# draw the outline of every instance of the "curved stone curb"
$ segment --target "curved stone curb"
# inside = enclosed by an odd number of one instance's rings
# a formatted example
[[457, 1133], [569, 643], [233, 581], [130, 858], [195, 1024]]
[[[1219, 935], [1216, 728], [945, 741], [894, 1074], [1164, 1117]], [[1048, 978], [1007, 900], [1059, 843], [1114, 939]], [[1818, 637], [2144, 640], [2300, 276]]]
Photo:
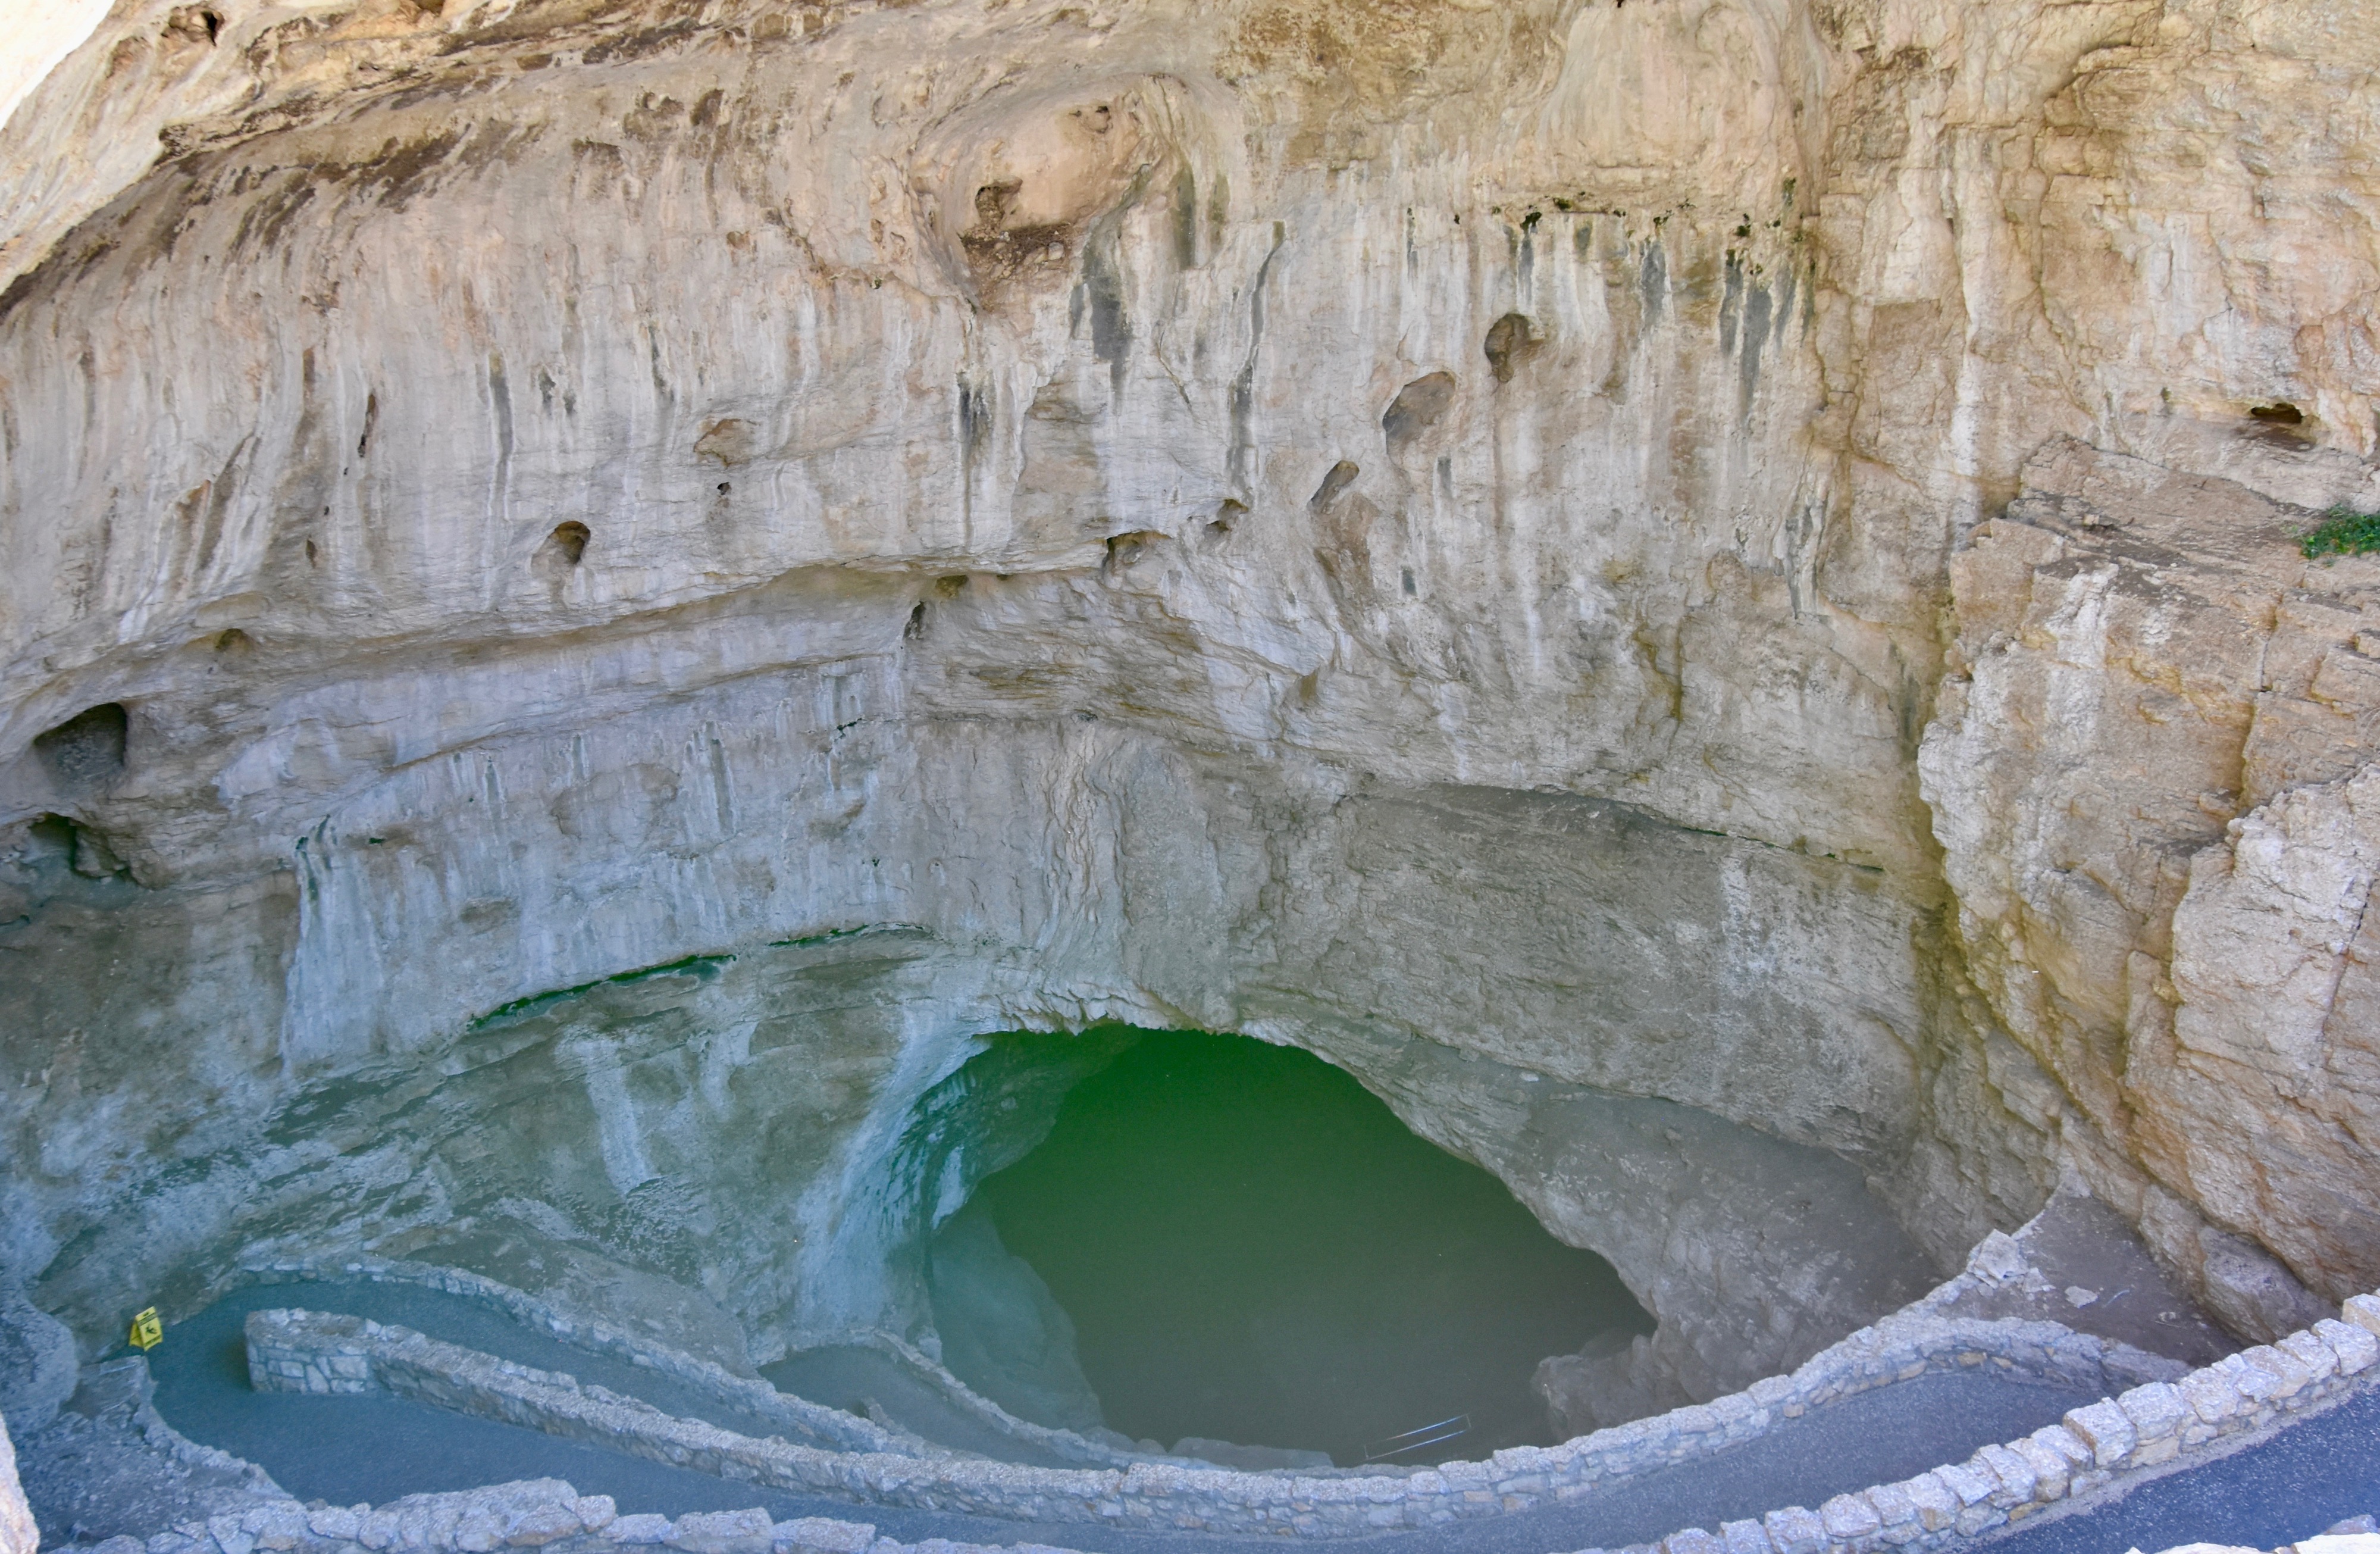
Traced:
[[[952, 1450], [851, 1413], [781, 1391], [763, 1381], [735, 1375], [723, 1366], [480, 1275], [427, 1264], [376, 1258], [283, 1260], [245, 1268], [237, 1287], [308, 1282], [363, 1282], [408, 1285], [476, 1299], [498, 1306], [519, 1323], [549, 1333], [565, 1344], [649, 1368], [708, 1393], [722, 1403], [764, 1417], [778, 1416], [801, 1432], [842, 1441], [847, 1450], [921, 1456], [948, 1456]], [[1139, 1462], [1185, 1460], [1122, 1451], [1077, 1434], [1021, 1420], [972, 1390], [921, 1352], [884, 1333], [854, 1335], [928, 1374], [946, 1395], [1001, 1434], [1090, 1465], [1126, 1466]]]
[[[2022, 1520], [2045, 1507], [2173, 1463], [2187, 1454], [2337, 1399], [2380, 1361], [2380, 1298], [2357, 1296], [2337, 1319], [2166, 1382], [2150, 1383], [2070, 1413], [2067, 1422], [1903, 1482], [1832, 1499], [1815, 1511], [1791, 1506], [1761, 1518], [1683, 1530], [1633, 1554], [1868, 1554], [1939, 1548]], [[990, 1547], [930, 1540], [912, 1546], [874, 1538], [872, 1525], [816, 1518], [772, 1524], [765, 1511], [613, 1518], [608, 1499], [577, 1497], [568, 1485], [549, 1479], [445, 1496], [411, 1497], [386, 1507], [314, 1510], [283, 1500], [140, 1540], [109, 1539], [107, 1554], [382, 1553], [554, 1547], [554, 1554], [654, 1554], [658, 1546], [698, 1554], [986, 1554]], [[1892, 1322], [1840, 1344], [1822, 1372], [1846, 1391], [1861, 1377], [1900, 1380]], [[522, 1387], [577, 1388], [566, 1378], [481, 1356], [470, 1357]], [[1172, 1475], [1211, 1491], [1280, 1476], [1216, 1471]], [[1398, 1524], [1399, 1495], [1372, 1503], [1353, 1531]], [[1488, 1484], [1469, 1493], [1484, 1511], [1514, 1508]], [[625, 1399], [614, 1403], [689, 1429], [708, 1430]], [[309, 1339], [282, 1318], [293, 1352], [266, 1360], [298, 1360]], [[1138, 1480], [1144, 1493], [1157, 1475], [1085, 1474], [1080, 1478]], [[1273, 1528], [1278, 1532], [1322, 1532], [1320, 1517]], [[1524, 1449], [1497, 1458], [1553, 1457], [1561, 1449]], [[1097, 1505], [1103, 1519], [1125, 1514], [1122, 1497]], [[349, 1369], [316, 1365], [325, 1390]], [[1954, 1363], [1983, 1364], [1982, 1351], [1949, 1350]], [[905, 1460], [912, 1473], [965, 1464]], [[1482, 1464], [1452, 1464], [1413, 1476], [1420, 1480]], [[1585, 1438], [1585, 1445], [1636, 1430], [1628, 1426]], [[363, 1338], [361, 1319], [311, 1318], [314, 1323], [345, 1321]], [[1048, 1545], [1017, 1545], [1020, 1554], [1048, 1554]], [[1050, 1471], [990, 1466], [1027, 1477]], [[1400, 1480], [1369, 1481], [1393, 1492]], [[1291, 1486], [1323, 1486], [1301, 1475]]]
[[[673, 1519], [653, 1515], [618, 1516], [610, 1496], [580, 1497], [565, 1480], [519, 1481], [455, 1493], [412, 1496], [382, 1506], [312, 1507], [281, 1499], [241, 1511], [181, 1524], [144, 1540], [119, 1536], [92, 1546], [92, 1554], [492, 1554], [499, 1549], [547, 1549], [552, 1554], [978, 1554], [978, 1547], [935, 1540], [911, 1547], [876, 1536], [873, 1524], [810, 1518], [774, 1523], [765, 1511], [695, 1513]], [[1037, 1546], [1018, 1546], [1017, 1554], [1041, 1554]]]
[[882, 1329], [867, 1328], [848, 1334], [845, 1341], [854, 1346], [872, 1349], [895, 1360], [928, 1377], [947, 1399], [972, 1413], [1003, 1435], [1066, 1456], [1099, 1463], [1122, 1466], [1152, 1462], [1201, 1466], [1196, 1459], [1116, 1448], [1072, 1430], [1042, 1426], [1011, 1413], [999, 1403], [977, 1392], [941, 1364], [896, 1335]]
[[2254, 1431], [2334, 1401], [2363, 1385], [2353, 1380], [2380, 1364], [2380, 1298], [2360, 1294], [2346, 1302], [2341, 1316], [2225, 1358], [2168, 1382], [2152, 1382], [2067, 1413], [2064, 1421], [2013, 1442], [1984, 1447], [1963, 1464], [1946, 1464], [1902, 1482], [1835, 1497], [1815, 1511], [1793, 1505], [1755, 1519], [1723, 1523], [1717, 1532], [1691, 1527], [1622, 1554], [1865, 1554], [1937, 1549], [2026, 1519], [2060, 1500], [2083, 1496], [2168, 1465], [2223, 1438]]
[[292, 1311], [256, 1311], [247, 1319], [252, 1377], [258, 1387], [333, 1392], [381, 1387], [441, 1407], [512, 1423], [737, 1481], [874, 1503], [1038, 1521], [1124, 1523], [1154, 1530], [1342, 1536], [1505, 1513], [1578, 1498], [1644, 1473], [1683, 1463], [1751, 1439], [1783, 1421], [1849, 1394], [1946, 1368], [1989, 1365], [2085, 1387], [2104, 1385], [2110, 1345], [2049, 1324], [1904, 1317], [1862, 1330], [1787, 1377], [1771, 1378], [1741, 1394], [1548, 1448], [1507, 1449], [1486, 1462], [1454, 1462], [1401, 1473], [1260, 1473], [1146, 1462], [1128, 1468], [1038, 1468], [981, 1459], [844, 1452], [739, 1435], [576, 1381], [360, 1318]]

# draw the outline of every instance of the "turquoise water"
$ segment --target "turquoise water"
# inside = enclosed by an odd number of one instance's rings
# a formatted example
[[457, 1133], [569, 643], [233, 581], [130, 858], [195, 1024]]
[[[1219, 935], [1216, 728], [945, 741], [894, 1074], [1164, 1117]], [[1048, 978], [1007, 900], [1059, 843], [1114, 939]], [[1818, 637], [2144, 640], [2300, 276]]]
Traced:
[[[1653, 1324], [1601, 1256], [1557, 1242], [1493, 1175], [1420, 1139], [1353, 1078], [1307, 1053], [1236, 1036], [1153, 1032], [1069, 1094], [1045, 1143], [977, 1189], [1009, 1252], [1031, 1264], [1075, 1324], [1082, 1366], [1111, 1428], [1171, 1444], [1185, 1436], [1327, 1451], [1342, 1465], [1363, 1462], [1368, 1444], [1455, 1415], [1471, 1415], [1472, 1433], [1420, 1458], [1438, 1460], [1554, 1438], [1542, 1403], [1528, 1388], [1536, 1362], [1613, 1328], [1650, 1332]], [[1064, 1040], [1017, 1034], [1002, 1043]]]

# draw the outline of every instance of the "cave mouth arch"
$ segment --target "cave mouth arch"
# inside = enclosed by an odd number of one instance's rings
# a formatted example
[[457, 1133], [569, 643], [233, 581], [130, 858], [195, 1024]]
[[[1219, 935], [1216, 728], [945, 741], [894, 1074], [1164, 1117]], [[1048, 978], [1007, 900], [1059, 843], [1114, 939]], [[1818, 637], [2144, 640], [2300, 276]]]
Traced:
[[[1380, 1456], [1417, 1462], [1558, 1438], [1531, 1379], [1538, 1362], [1600, 1338], [1650, 1332], [1655, 1323], [1601, 1255], [1558, 1242], [1492, 1173], [1421, 1138], [1350, 1074], [1306, 1051], [1228, 1034], [1135, 1031], [1111, 1034], [1116, 1055], [1067, 1089], [1044, 1138], [979, 1183], [960, 1206], [938, 1208], [926, 1273], [943, 1362], [971, 1386], [1038, 1422], [1070, 1428], [1099, 1424], [1138, 1439], [1212, 1457], [1220, 1441], [1325, 1454], [1342, 1466]], [[1011, 1034], [973, 1062], [1010, 1071], [1040, 1046], [1076, 1038]], [[1390, 1438], [1464, 1415], [1470, 1427], [1435, 1446], [1387, 1452]]]

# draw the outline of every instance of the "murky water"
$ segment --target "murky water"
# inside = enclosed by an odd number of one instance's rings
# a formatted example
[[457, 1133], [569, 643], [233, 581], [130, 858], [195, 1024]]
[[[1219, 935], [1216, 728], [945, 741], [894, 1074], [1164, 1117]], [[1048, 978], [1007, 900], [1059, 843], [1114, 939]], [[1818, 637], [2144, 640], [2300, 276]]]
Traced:
[[1082, 1366], [1111, 1427], [1170, 1444], [1186, 1436], [1326, 1451], [1342, 1464], [1365, 1461], [1367, 1445], [1454, 1415], [1470, 1415], [1470, 1434], [1404, 1460], [1443, 1460], [1552, 1438], [1544, 1407], [1528, 1388], [1536, 1363], [1617, 1326], [1648, 1332], [1653, 1325], [1601, 1256], [1557, 1242], [1492, 1175], [1416, 1137], [1355, 1080], [1309, 1054], [1234, 1036], [1154, 1033], [1070, 1093], [1046, 1142], [977, 1190], [1009, 1252], [1031, 1263], [1075, 1324]]

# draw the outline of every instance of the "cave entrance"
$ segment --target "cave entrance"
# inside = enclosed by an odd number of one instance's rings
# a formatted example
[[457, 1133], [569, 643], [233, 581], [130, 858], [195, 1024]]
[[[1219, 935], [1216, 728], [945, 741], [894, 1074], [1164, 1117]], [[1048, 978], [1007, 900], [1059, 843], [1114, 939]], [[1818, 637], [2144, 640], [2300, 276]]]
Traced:
[[[1654, 1324], [1602, 1256], [1557, 1242], [1492, 1174], [1421, 1139], [1350, 1075], [1306, 1052], [1230, 1034], [1136, 1032], [1112, 1062], [1073, 1085], [1039, 1144], [986, 1180], [934, 1232], [927, 1277], [946, 1364], [978, 1390], [1078, 1428], [1089, 1413], [1129, 1437], [1227, 1462], [1220, 1442], [1326, 1453], [1337, 1462], [1438, 1461], [1554, 1439], [1546, 1407], [1529, 1386], [1536, 1363], [1603, 1334], [1649, 1332]], [[1468, 1429], [1441, 1442], [1388, 1450], [1389, 1438], [1466, 1415]], [[1020, 1055], [1005, 1046], [1073, 1039], [1012, 1034], [975, 1061], [1014, 1071]]]

